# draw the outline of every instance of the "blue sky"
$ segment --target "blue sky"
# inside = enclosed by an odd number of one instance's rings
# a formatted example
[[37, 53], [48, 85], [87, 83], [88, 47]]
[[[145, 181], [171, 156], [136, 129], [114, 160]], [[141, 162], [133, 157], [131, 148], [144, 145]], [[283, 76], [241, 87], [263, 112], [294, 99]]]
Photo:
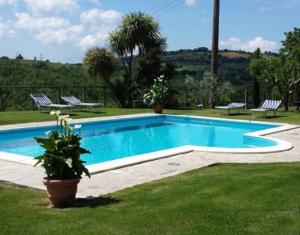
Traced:
[[[35, 57], [55, 61], [72, 63], [81, 62], [83, 56], [86, 49], [95, 46], [107, 46], [107, 37], [110, 31], [117, 27], [121, 20], [122, 16], [130, 12], [139, 10], [151, 14], [160, 23], [162, 36], [167, 37], [168, 49], [173, 50], [187, 48], [194, 48], [203, 46], [210, 47], [213, 0], [76, 0], [0, 0], [0, 56], [15, 57], [17, 53], [21, 53], [26, 59]], [[295, 27], [300, 27], [300, 0], [221, 0], [220, 17], [220, 48], [238, 49], [252, 51], [259, 47], [263, 50], [276, 51], [280, 46], [280, 42], [284, 37], [283, 32], [290, 31]]]

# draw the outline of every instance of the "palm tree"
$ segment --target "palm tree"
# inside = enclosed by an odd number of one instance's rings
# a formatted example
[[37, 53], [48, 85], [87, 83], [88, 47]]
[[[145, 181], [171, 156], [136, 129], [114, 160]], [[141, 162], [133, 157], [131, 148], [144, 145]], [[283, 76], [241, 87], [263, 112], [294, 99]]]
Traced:
[[[211, 71], [212, 79], [216, 80], [212, 83], [215, 84], [218, 76], [218, 54], [219, 34], [219, 14], [220, 4], [220, 0], [214, 0], [214, 4], [213, 23], [212, 44], [211, 59]], [[211, 91], [210, 98], [210, 105], [212, 109], [215, 106], [216, 86], [213, 86]]]
[[86, 72], [93, 78], [98, 77], [104, 80], [104, 81], [110, 90], [114, 95], [117, 99], [117, 101], [121, 106], [122, 104], [122, 99], [119, 94], [117, 88], [113, 83], [111, 80], [111, 78], [116, 68], [115, 62], [112, 53], [105, 48], [94, 47], [96, 48], [92, 48], [87, 51], [83, 60], [83, 67]]
[[132, 94], [135, 93], [135, 88], [133, 76], [133, 66], [134, 54], [136, 50], [139, 56], [143, 56], [149, 52], [154, 45], [159, 47], [163, 52], [166, 46], [165, 40], [161, 38], [159, 30], [159, 24], [154, 20], [152, 16], [146, 14], [141, 12], [135, 12], [124, 16], [121, 24], [118, 29], [110, 34], [109, 39], [112, 51], [116, 53], [121, 59], [125, 73], [124, 76], [124, 89], [127, 89], [124, 93], [126, 97], [125, 98], [127, 102], [127, 106], [130, 106], [132, 102]]
[[83, 60], [83, 66], [86, 72], [90, 75], [94, 77], [97, 75], [98, 76], [103, 79], [106, 83], [110, 84], [110, 78], [114, 72], [115, 71], [115, 67], [113, 55], [106, 49], [104, 48], [94, 47], [96, 48], [92, 48], [87, 51]]

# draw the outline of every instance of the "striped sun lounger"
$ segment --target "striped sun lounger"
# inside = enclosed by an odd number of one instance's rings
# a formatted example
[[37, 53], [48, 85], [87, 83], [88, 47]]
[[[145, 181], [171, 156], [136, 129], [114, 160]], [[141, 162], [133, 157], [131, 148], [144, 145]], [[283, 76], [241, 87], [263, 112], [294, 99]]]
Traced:
[[274, 117], [275, 115], [277, 110], [281, 104], [281, 100], [265, 100], [263, 104], [262, 104], [260, 108], [255, 109], [251, 109], [251, 110], [253, 113], [253, 117], [255, 117], [255, 112], [262, 112], [265, 118], [267, 114], [267, 111], [273, 111]]
[[70, 108], [74, 107], [72, 105], [56, 104], [51, 101], [45, 94], [30, 94], [30, 96], [33, 100], [39, 109], [43, 107], [47, 108], [51, 108], [62, 109]]
[[102, 104], [100, 103], [87, 103], [83, 102], [77, 98], [73, 96], [62, 96], [61, 98], [67, 103], [74, 106], [89, 107], [102, 106]]
[[215, 109], [226, 110], [228, 111], [228, 114], [230, 114], [230, 110], [234, 110], [234, 109], [238, 110], [238, 113], [240, 109], [245, 108], [246, 104], [244, 103], [240, 103], [234, 102], [232, 103], [231, 103], [226, 106], [216, 106]]

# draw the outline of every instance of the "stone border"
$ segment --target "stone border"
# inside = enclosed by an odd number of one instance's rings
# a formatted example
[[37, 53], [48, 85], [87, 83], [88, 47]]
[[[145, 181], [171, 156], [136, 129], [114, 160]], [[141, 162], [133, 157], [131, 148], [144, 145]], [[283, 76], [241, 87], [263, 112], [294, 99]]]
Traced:
[[[251, 123], [275, 125], [280, 125], [279, 127], [271, 128], [266, 130], [253, 132], [244, 134], [246, 136], [267, 139], [278, 143], [276, 146], [252, 148], [228, 148], [208, 147], [194, 146], [188, 145], [150, 153], [132, 156], [110, 161], [87, 166], [91, 174], [93, 174], [142, 163], [172, 156], [186, 153], [194, 151], [208, 152], [225, 153], [269, 153], [291, 150], [294, 146], [288, 142], [270, 137], [266, 137], [265, 135], [298, 128], [300, 126], [281, 123], [275, 123], [256, 121], [252, 121], [231, 119], [201, 116], [183, 115], [164, 115], [164, 116], [192, 118], [218, 120], [243, 123]], [[142, 117], [153, 117], [158, 115], [156, 114], [132, 114], [134, 115], [129, 115], [106, 117], [101, 117], [81, 119], [77, 119], [73, 120], [73, 123], [82, 123], [102, 121], [122, 119], [128, 119]], [[21, 163], [24, 164], [33, 165], [37, 162], [32, 157], [10, 153], [4, 152], [0, 152], [0, 160], [3, 160]], [[56, 125], [55, 120], [50, 122], [44, 122], [21, 124], [0, 126], [0, 131], [24, 129], [28, 128], [41, 127]]]

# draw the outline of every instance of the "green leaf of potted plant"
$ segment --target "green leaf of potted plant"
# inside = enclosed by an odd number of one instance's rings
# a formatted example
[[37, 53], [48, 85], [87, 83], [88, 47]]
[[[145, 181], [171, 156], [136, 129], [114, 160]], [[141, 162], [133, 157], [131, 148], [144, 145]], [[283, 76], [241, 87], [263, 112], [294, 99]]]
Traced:
[[144, 97], [144, 102], [148, 104], [153, 105], [154, 112], [160, 114], [162, 113], [164, 106], [165, 101], [168, 95], [168, 89], [166, 81], [165, 81], [163, 76], [160, 76], [160, 77], [154, 80], [154, 84], [151, 86], [149, 91], [144, 94], [143, 99]]
[[70, 126], [71, 119], [67, 116], [63, 116], [59, 111], [52, 111], [50, 114], [56, 117], [57, 122], [57, 126], [56, 130], [47, 132], [47, 137], [39, 137], [34, 139], [45, 149], [45, 153], [35, 158], [39, 161], [34, 165], [40, 165], [44, 167], [47, 177], [45, 177], [43, 183], [46, 185], [50, 204], [49, 207], [58, 207], [58, 208], [71, 206], [74, 204], [77, 190], [77, 186], [83, 173], [90, 177], [89, 171], [84, 165], [85, 162], [80, 158], [82, 154], [90, 153], [89, 151], [81, 147], [80, 142], [81, 139], [80, 132], [81, 125]]

